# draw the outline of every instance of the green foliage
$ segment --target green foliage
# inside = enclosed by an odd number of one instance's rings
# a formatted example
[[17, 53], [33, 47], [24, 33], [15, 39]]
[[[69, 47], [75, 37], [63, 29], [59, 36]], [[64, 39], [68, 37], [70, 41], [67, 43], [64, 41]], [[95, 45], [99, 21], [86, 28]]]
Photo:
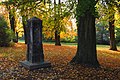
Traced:
[[53, 19], [54, 23], [54, 30], [58, 30], [59, 32], [64, 31], [65, 31], [65, 28], [66, 24], [63, 20], [65, 19], [63, 18], [70, 18], [71, 15], [73, 15], [74, 9], [73, 7], [75, 6], [75, 0], [68, 0], [64, 2], [60, 2], [62, 1], [60, 0], [59, 1], [58, 5], [57, 3], [52, 4], [54, 5], [53, 10], [54, 10], [53, 13], [54, 21]]
[[[45, 13], [42, 13], [43, 17], [42, 16], [43, 24], [43, 32], [44, 36], [48, 37], [49, 38], [53, 37], [56, 30], [60, 33], [63, 32], [67, 31], [66, 30], [66, 28], [67, 22], [66, 24], [64, 20], [66, 17], [69, 21], [70, 16], [72, 16], [75, 8], [74, 8], [76, 3], [75, 2], [74, 0], [68, 0], [64, 2], [62, 2], [62, 0], [60, 0], [60, 2], [59, 3], [53, 2], [55, 3], [52, 2], [48, 4], [48, 3], [46, 3], [46, 5], [44, 7], [46, 6], [47, 8], [47, 5], [49, 5], [49, 8], [44, 9], [45, 11]], [[57, 0], [53, 0], [55, 1]]]
[[0, 17], [0, 26], [7, 26], [7, 22], [5, 20], [1, 15]]
[[6, 46], [10, 46], [10, 42], [13, 37], [12, 35], [12, 31], [7, 27], [7, 23], [2, 15], [1, 17], [0, 15], [0, 45], [1, 47]]
[[108, 22], [106, 21], [101, 21], [97, 23], [96, 26], [96, 40], [98, 44], [109, 44], [109, 35]]
[[116, 12], [119, 11], [119, 6], [118, 8], [119, 4], [119, 1], [117, 0], [100, 0], [97, 5], [97, 10], [98, 8], [99, 15], [101, 15], [101, 19], [104, 20], [111, 21], [115, 20], [115, 16], [114, 18]]
[[[55, 4], [54, 2], [53, 4], [53, 0], [36, 0], [38, 1], [30, 0], [23, 0], [25, 1], [17, 0], [18, 1], [14, 0], [9, 0], [2, 3], [5, 4], [7, 7], [7, 5], [11, 8], [16, 8], [12, 11], [16, 10], [18, 14], [19, 13], [22, 16], [26, 17], [24, 18], [29, 18], [35, 16], [39, 18], [43, 21], [43, 34], [47, 37], [49, 37], [49, 33], [50, 35], [54, 35], [55, 30], [56, 30], [60, 31], [58, 32], [65, 31], [66, 27], [65, 29], [66, 24], [63, 20], [65, 19], [63, 18], [70, 18], [71, 14], [72, 16], [75, 11], [75, 7], [74, 9], [76, 2], [76, 0], [67, 0], [63, 2], [61, 1], [63, 0], [59, 0], [60, 2]], [[56, 0], [54, 1], [58, 2]]]
[[95, 9], [96, 1], [94, 0], [78, 0], [78, 2], [76, 10], [76, 17], [78, 20], [80, 16], [83, 16], [87, 13], [91, 14], [96, 15]]
[[117, 44], [120, 45], [120, 28], [115, 27], [116, 40]]
[[[118, 26], [119, 22], [119, 17], [116, 15], [119, 14], [119, 6], [118, 8], [119, 4], [119, 2], [118, 4], [119, 0], [100, 0], [97, 6], [100, 17], [99, 19], [103, 21], [108, 21], [110, 23], [111, 22], [115, 22], [111, 24], [114, 25], [116, 28]], [[120, 31], [116, 30], [114, 31], [116, 31], [115, 35], [113, 31], [113, 34], [111, 30], [111, 26], [109, 23], [109, 31], [111, 34], [109, 35], [112, 35], [112, 34], [116, 36], [117, 43], [118, 43], [120, 38], [119, 39], [119, 35], [118, 32]], [[110, 37], [110, 42], [113, 42], [114, 40], [115, 39], [111, 36]]]
[[67, 36], [69, 37], [65, 37], [60, 40], [63, 42], [69, 42], [70, 43], [77, 42], [77, 36]]

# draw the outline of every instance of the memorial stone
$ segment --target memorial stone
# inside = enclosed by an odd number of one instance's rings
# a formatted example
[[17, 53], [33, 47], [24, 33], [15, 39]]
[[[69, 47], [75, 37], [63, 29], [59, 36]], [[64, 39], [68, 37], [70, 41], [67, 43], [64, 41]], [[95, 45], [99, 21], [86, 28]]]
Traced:
[[44, 59], [43, 49], [42, 40], [42, 20], [38, 19], [40, 18], [34, 17], [30, 19], [27, 21], [27, 37], [28, 35], [27, 40], [27, 55], [26, 56], [27, 60], [19, 62], [21, 63], [21, 65], [30, 70], [41, 68], [46, 68], [51, 66], [52, 65], [48, 62], [45, 62]]

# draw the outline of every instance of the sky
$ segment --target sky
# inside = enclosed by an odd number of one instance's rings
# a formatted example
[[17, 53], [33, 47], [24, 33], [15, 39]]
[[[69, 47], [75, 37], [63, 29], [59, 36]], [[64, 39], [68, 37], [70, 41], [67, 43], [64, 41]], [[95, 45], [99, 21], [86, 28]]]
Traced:
[[[65, 2], [67, 0], [61, 0], [61, 2]], [[59, 0], [56, 0], [56, 2], [57, 4]], [[51, 1], [54, 2], [54, 0]]]
[[0, 0], [0, 2], [3, 1], [5, 0]]

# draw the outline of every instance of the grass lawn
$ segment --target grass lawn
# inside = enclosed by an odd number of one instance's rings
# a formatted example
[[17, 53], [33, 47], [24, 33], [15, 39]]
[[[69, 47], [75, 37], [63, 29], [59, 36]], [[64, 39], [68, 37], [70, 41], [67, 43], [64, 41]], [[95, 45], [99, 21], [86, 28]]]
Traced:
[[[77, 46], [77, 43], [69, 43], [61, 42], [62, 45], [65, 45], [68, 46], [66, 45], [71, 46]], [[43, 44], [49, 44], [54, 45], [56, 43], [52, 42], [44, 42], [43, 40]], [[20, 43], [24, 43], [24, 40], [19, 40]]]
[[45, 61], [47, 61], [51, 62], [52, 66], [51, 68], [40, 69], [36, 70], [30, 71], [26, 69], [19, 64], [20, 61], [23, 61], [27, 58], [25, 57], [26, 51], [26, 45], [23, 43], [19, 43], [14, 46], [15, 47], [11, 47], [3, 48], [5, 47], [0, 47], [0, 80], [120, 80], [120, 52], [118, 51], [113, 51], [109, 50], [109, 46], [97, 45], [97, 53], [99, 62], [101, 66], [102, 67], [97, 69], [93, 68], [89, 68], [84, 66], [78, 65], [72, 65], [68, 64], [70, 61], [74, 56], [76, 52], [76, 46], [66, 46], [66, 44], [62, 46], [56, 46], [46, 43], [43, 44], [45, 59]]
[[[62, 42], [60, 43], [64, 46], [77, 46], [77, 43], [68, 43]], [[109, 45], [97, 45], [97, 48], [104, 48], [102, 47], [106, 48], [109, 48]], [[49, 44], [54, 45], [56, 43], [52, 42], [44, 42], [43, 40], [43, 44]], [[19, 40], [20, 43], [24, 43], [24, 40]], [[117, 47], [120, 48], [120, 46]]]

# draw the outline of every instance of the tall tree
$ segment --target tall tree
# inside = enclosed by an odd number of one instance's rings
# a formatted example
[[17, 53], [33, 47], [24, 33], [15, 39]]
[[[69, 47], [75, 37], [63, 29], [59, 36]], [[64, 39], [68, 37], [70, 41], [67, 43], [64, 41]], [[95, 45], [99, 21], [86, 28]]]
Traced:
[[113, 50], [117, 51], [117, 49], [115, 37], [115, 29], [114, 22], [116, 21], [113, 20], [111, 21], [109, 21], [109, 27], [110, 39], [110, 50]]
[[25, 44], [27, 44], [27, 31], [26, 26], [27, 16], [24, 16], [23, 14], [22, 19], [22, 23], [24, 31], [24, 36]]
[[[61, 43], [60, 43], [60, 31], [58, 30], [60, 26], [60, 21], [56, 19], [60, 19], [59, 17], [60, 17], [60, 8], [62, 8], [60, 7], [60, 2], [61, 0], [59, 0], [59, 2], [58, 2], [58, 18], [56, 18], [57, 17], [57, 14], [56, 13], [57, 13], [56, 9], [57, 9], [57, 6], [56, 6], [56, 0], [54, 0], [54, 15], [55, 15], [55, 21], [54, 22], [55, 22], [55, 26], [54, 27], [55, 27], [55, 44], [56, 46], [61, 46]], [[58, 21], [56, 22], [56, 21]], [[58, 22], [58, 23], [57, 23]]]
[[104, 17], [102, 14], [102, 18], [109, 22], [109, 27], [110, 41], [110, 50], [115, 50], [116, 52], [117, 49], [115, 37], [115, 17], [114, 17], [116, 12], [115, 8], [119, 8], [117, 7], [118, 5], [118, 0], [101, 0], [100, 2], [99, 0], [99, 5], [102, 5], [99, 7], [102, 12], [103, 15], [104, 13]]
[[[115, 23], [114, 25], [115, 21], [114, 15], [115, 16], [114, 3], [113, 1], [109, 2], [111, 1], [106, 0], [107, 5], [109, 10], [109, 13], [112, 15], [109, 15], [109, 26], [110, 40], [110, 50], [114, 50], [117, 51], [117, 49], [115, 37]], [[111, 3], [112, 3], [112, 4], [111, 5]], [[111, 9], [112, 9], [112, 10], [111, 11]], [[112, 11], [114, 12], [111, 12]]]
[[61, 46], [59, 45], [61, 45], [60, 40], [60, 34], [63, 29], [63, 28], [66, 29], [64, 27], [66, 26], [62, 23], [64, 18], [67, 17], [71, 16], [74, 11], [74, 8], [76, 1], [74, 0], [75, 1], [71, 0], [67, 0], [64, 2], [61, 1], [63, 0], [58, 0], [58, 2], [56, 5], [56, 0], [54, 0], [54, 22], [55, 26], [54, 24], [55, 34], [55, 45]]
[[76, 11], [77, 28], [78, 32], [78, 40], [77, 51], [75, 56], [71, 61], [71, 63], [74, 63], [86, 65], [93, 67], [99, 67], [99, 63], [97, 59], [96, 48], [96, 36], [95, 21], [95, 6], [97, 2], [98, 1], [92, 0], [78, 0], [78, 3]]

